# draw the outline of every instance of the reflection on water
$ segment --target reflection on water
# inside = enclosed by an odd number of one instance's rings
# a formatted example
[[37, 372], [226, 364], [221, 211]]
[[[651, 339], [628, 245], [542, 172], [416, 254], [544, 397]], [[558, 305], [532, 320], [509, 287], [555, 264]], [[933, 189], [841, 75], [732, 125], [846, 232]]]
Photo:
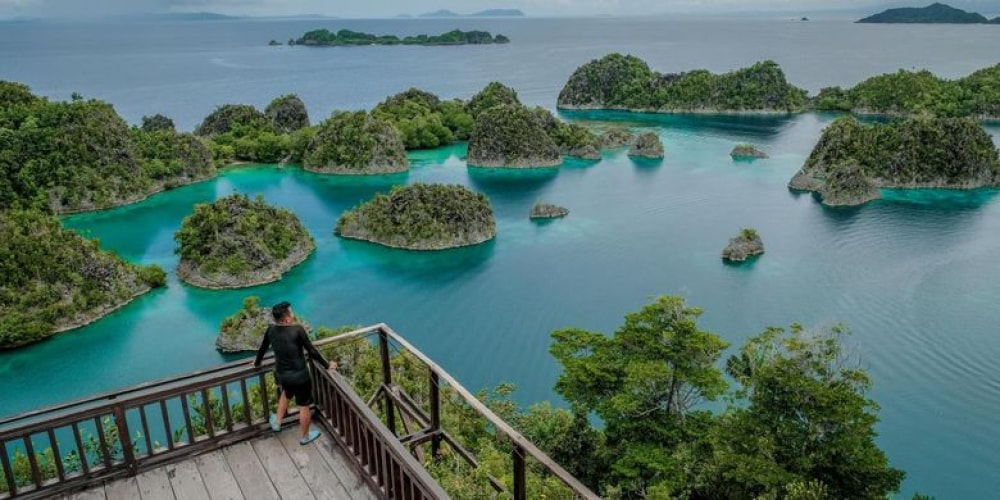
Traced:
[[425, 282], [430, 279], [436, 282], [447, 282], [462, 276], [473, 274], [493, 256], [496, 244], [496, 238], [489, 241], [476, 245], [440, 251], [411, 251], [386, 247], [368, 242], [346, 239], [341, 240], [340, 247], [349, 258], [363, 259], [388, 277], [395, 279], [405, 279], [420, 282]]
[[639, 127], [658, 127], [684, 130], [690, 133], [726, 136], [738, 135], [749, 140], [767, 140], [781, 134], [800, 115], [788, 114], [758, 115], [692, 114], [680, 114], [634, 113], [615, 111], [575, 110], [559, 110], [559, 115], [567, 120], [585, 122], [598, 128], [606, 128], [612, 126]]

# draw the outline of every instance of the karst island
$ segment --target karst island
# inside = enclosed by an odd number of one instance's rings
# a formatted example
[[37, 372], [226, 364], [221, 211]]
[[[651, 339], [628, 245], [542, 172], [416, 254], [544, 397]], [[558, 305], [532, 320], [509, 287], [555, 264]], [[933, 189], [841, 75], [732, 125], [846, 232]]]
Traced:
[[296, 216], [289, 211], [268, 205], [260, 196], [252, 199], [244, 195], [235, 194], [215, 201], [196, 205], [193, 213], [185, 218], [175, 238], [179, 245], [176, 251], [180, 256], [177, 272], [179, 277], [187, 283], [201, 288], [214, 289], [244, 288], [280, 280], [283, 274], [306, 259], [314, 248], [313, 239]]
[[419, 183], [404, 187], [394, 187], [389, 194], [378, 194], [372, 199], [344, 213], [336, 225], [335, 233], [341, 237], [367, 241], [394, 248], [413, 250], [440, 250], [475, 245], [491, 240], [496, 235], [496, 223], [492, 207], [486, 196], [459, 185], [427, 184]]

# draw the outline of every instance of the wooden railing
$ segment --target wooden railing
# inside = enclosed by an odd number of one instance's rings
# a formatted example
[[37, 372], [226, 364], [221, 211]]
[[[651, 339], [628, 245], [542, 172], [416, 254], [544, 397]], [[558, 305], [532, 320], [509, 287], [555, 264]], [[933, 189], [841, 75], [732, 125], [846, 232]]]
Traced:
[[[0, 419], [0, 499], [28, 499], [52, 496], [138, 473], [271, 432], [267, 422], [277, 390], [272, 378], [273, 360], [269, 358], [258, 369], [248, 365], [245, 360], [206, 370]], [[351, 339], [368, 338], [377, 343], [381, 359], [382, 382], [366, 403], [341, 375], [315, 363], [311, 364], [319, 423], [334, 437], [369, 485], [384, 499], [441, 499], [449, 497], [415, 458], [421, 445], [430, 445], [432, 457], [437, 457], [442, 445], [448, 445], [472, 467], [478, 467], [476, 458], [441, 426], [442, 388], [478, 413], [496, 433], [510, 441], [513, 482], [510, 488], [490, 477], [493, 488], [518, 500], [528, 499], [526, 476], [527, 461], [566, 484], [570, 497], [593, 499], [597, 496], [479, 401], [454, 378], [383, 323], [316, 342], [318, 347], [330, 347]], [[426, 369], [429, 408], [424, 409], [392, 379], [390, 349], [401, 349], [417, 359]], [[380, 404], [381, 419], [372, 407]]]
[[[380, 404], [385, 425], [415, 456], [420, 445], [429, 444], [431, 457], [437, 457], [442, 445], [450, 446], [469, 466], [479, 467], [476, 457], [442, 426], [442, 390], [447, 389], [449, 395], [455, 397], [483, 418], [491, 429], [510, 442], [513, 484], [509, 488], [493, 477], [488, 478], [494, 490], [520, 500], [528, 499], [526, 471], [529, 461], [537, 468], [561, 481], [567, 487], [568, 498], [598, 499], [599, 497], [498, 416], [447, 372], [385, 324], [379, 324], [322, 340], [315, 343], [319, 348], [332, 347], [351, 339], [366, 338], [377, 344], [381, 367], [381, 383], [367, 401], [369, 405]], [[407, 353], [423, 366], [428, 381], [425, 405], [420, 404], [393, 379], [391, 353], [394, 349], [399, 353]], [[372, 467], [370, 458], [367, 462], [357, 464], [362, 467]], [[383, 486], [389, 478], [382, 478], [378, 484]], [[314, 366], [314, 374], [322, 371]], [[323, 411], [327, 416], [335, 412]], [[401, 426], [404, 432], [399, 434]]]

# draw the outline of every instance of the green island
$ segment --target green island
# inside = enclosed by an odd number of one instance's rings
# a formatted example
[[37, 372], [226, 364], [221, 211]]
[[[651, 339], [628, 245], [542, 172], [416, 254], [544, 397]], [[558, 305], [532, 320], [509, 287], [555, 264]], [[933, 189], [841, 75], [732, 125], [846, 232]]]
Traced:
[[808, 108], [807, 92], [788, 83], [779, 65], [772, 61], [759, 62], [750, 67], [723, 74], [714, 74], [704, 69], [676, 74], [663, 74], [652, 71], [646, 63], [637, 57], [614, 53], [580, 66], [571, 76], [559, 95], [558, 107], [562, 109], [607, 109], [663, 113], [762, 112], [799, 112]]
[[305, 169], [313, 172], [346, 175], [377, 175], [404, 172], [410, 168], [400, 131], [390, 121], [363, 111], [357, 112], [336, 112], [332, 117], [318, 125], [313, 137], [306, 149], [302, 164]]
[[413, 45], [436, 46], [505, 44], [510, 42], [509, 38], [501, 34], [494, 36], [488, 32], [474, 30], [470, 31], [454, 30], [438, 35], [420, 35], [401, 37], [393, 35], [377, 35], [344, 29], [334, 32], [327, 29], [317, 29], [306, 33], [300, 38], [293, 40], [289, 40], [289, 45], [320, 46], [356, 46], [379, 45]]
[[[216, 349], [225, 353], [255, 351], [259, 348], [264, 333], [270, 324], [274, 323], [270, 308], [261, 306], [259, 296], [251, 296], [245, 298], [241, 309], [232, 315], [225, 318], [220, 325], [219, 333], [215, 342]], [[295, 317], [296, 322], [304, 327], [308, 333], [312, 330], [311, 326], [300, 317]]]
[[267, 163], [284, 163], [301, 162], [305, 150], [315, 132], [314, 127], [310, 127], [310, 120], [304, 104], [296, 95], [286, 95], [274, 99], [263, 112], [252, 106], [240, 104], [227, 104], [218, 107], [197, 126], [194, 133], [205, 140], [211, 149], [215, 160], [221, 165], [244, 162]]
[[858, 20], [857, 23], [880, 23], [884, 24], [903, 23], [950, 24], [1000, 24], [1000, 16], [991, 20], [978, 13], [970, 12], [940, 3], [934, 3], [922, 8], [906, 7], [889, 9], [874, 15]]
[[560, 120], [547, 110], [541, 107], [529, 108], [522, 104], [514, 90], [498, 82], [492, 82], [468, 102], [466, 109], [475, 122], [469, 139], [468, 164], [473, 167], [504, 168], [549, 168], [562, 165], [563, 155], [592, 160], [599, 160], [601, 150], [633, 144], [635, 137], [623, 129], [615, 129], [606, 136], [599, 136], [584, 126]]
[[126, 262], [112, 252], [101, 250], [96, 240], [90, 240], [62, 227], [56, 218], [36, 210], [0, 210], [0, 270], [3, 280], [0, 284], [0, 350], [11, 349], [46, 339], [56, 334], [89, 324], [124, 306], [140, 295], [165, 284], [166, 274], [158, 266], [139, 266]]
[[630, 157], [634, 157], [652, 159], [660, 159], [664, 157], [664, 147], [658, 135], [654, 132], [646, 132], [638, 136], [629, 149], [628, 154]]
[[1000, 119], [1000, 64], [977, 71], [963, 78], [951, 80], [941, 78], [928, 71], [900, 71], [870, 78], [849, 89], [834, 87], [823, 88], [817, 95], [810, 98], [805, 91], [789, 84], [779, 66], [772, 61], [760, 62], [750, 67], [719, 75], [700, 70], [677, 74], [654, 73], [640, 58], [614, 53], [582, 65], [574, 72], [560, 93], [558, 103], [559, 109], [576, 110], [599, 109], [660, 113], [794, 113], [812, 110], [827, 111], [845, 111], [858, 114], [905, 115], [926, 112], [955, 117], [970, 116], [983, 120]]
[[953, 80], [943, 79], [926, 70], [917, 71], [902, 70], [869, 78], [846, 90], [839, 87], [824, 88], [814, 99], [814, 106], [817, 110], [834, 111], [847, 111], [858, 114], [892, 115], [896, 116], [927, 112], [942, 116], [953, 117], [969, 116], [984, 120], [1000, 119], [1000, 64], [974, 72], [967, 76]]
[[34, 95], [26, 85], [0, 80], [0, 210], [12, 208], [34, 208], [60, 214], [106, 209], [136, 202], [160, 191], [214, 177], [216, 169], [209, 152], [202, 142], [189, 134], [177, 134], [171, 124], [152, 119], [146, 128], [130, 127], [118, 115], [110, 104], [95, 100], [85, 100], [76, 94], [71, 102], [53, 102]]
[[737, 236], [731, 238], [722, 253], [722, 258], [727, 261], [734, 262], [743, 262], [752, 257], [760, 255], [764, 253], [764, 246], [761, 238], [756, 230], [751, 228], [743, 228]]
[[194, 213], [186, 217], [175, 236], [178, 246], [176, 251], [180, 256], [177, 272], [179, 278], [194, 286], [210, 289], [224, 289], [250, 287], [280, 280], [283, 274], [306, 259], [314, 248], [313, 239], [295, 215], [286, 210], [270, 206], [259, 196], [254, 199], [238, 194], [221, 198], [212, 203], [202, 203], [194, 206]]
[[836, 206], [858, 205], [881, 197], [881, 188], [917, 188], [972, 189], [1000, 185], [1000, 155], [989, 134], [972, 118], [945, 118], [920, 115], [886, 124], [863, 124], [853, 117], [842, 117], [826, 128], [803, 167], [788, 184], [791, 190], [817, 192], [825, 205]]
[[343, 214], [336, 225], [335, 234], [345, 238], [363, 240], [394, 248], [413, 250], [440, 250], [480, 244], [493, 239], [496, 233], [496, 223], [492, 207], [486, 196], [459, 185], [426, 184], [419, 183], [404, 187], [396, 186], [387, 194], [382, 193]]
[[392, 122], [400, 132], [404, 144], [407, 150], [436, 148], [458, 141], [468, 140], [474, 124], [473, 116], [468, 111], [465, 103], [460, 100], [443, 100], [434, 94], [415, 88], [410, 89], [390, 97], [376, 106], [372, 111], [373, 116]]

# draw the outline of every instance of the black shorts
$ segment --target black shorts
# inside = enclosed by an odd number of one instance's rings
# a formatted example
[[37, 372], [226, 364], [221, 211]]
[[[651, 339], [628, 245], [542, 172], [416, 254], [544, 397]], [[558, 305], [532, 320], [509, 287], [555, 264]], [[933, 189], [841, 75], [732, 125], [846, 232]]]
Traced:
[[311, 379], [307, 378], [303, 381], [299, 381], [291, 382], [278, 380], [279, 386], [286, 397], [290, 399], [294, 398], [296, 405], [303, 407], [312, 404], [312, 386]]

